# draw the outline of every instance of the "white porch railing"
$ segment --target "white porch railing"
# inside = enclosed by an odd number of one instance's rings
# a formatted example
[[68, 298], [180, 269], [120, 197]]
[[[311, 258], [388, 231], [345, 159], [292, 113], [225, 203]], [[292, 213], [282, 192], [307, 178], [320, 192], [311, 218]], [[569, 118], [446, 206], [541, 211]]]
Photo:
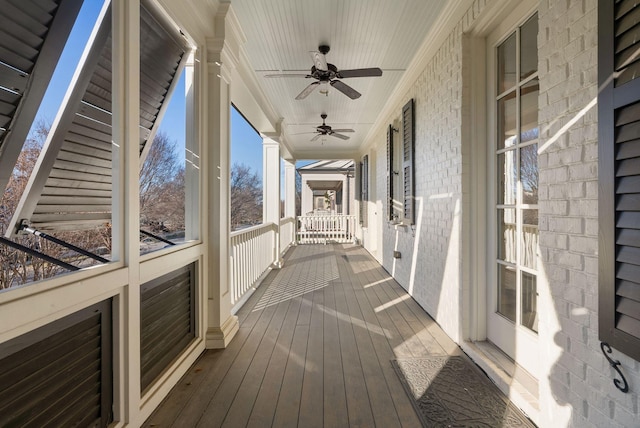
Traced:
[[344, 243], [352, 242], [354, 238], [356, 221], [356, 215], [342, 215], [322, 214], [320, 215], [307, 215], [298, 217], [299, 226], [297, 234], [298, 242], [302, 244], [323, 243], [331, 242]]
[[272, 223], [267, 223], [239, 231], [235, 231], [230, 234], [231, 276], [231, 302], [232, 306], [236, 305], [251, 288], [260, 277], [276, 259], [275, 251], [276, 225]]
[[[258, 280], [278, 258], [276, 254], [276, 225], [272, 223], [268, 223], [230, 233], [231, 283], [231, 306], [241, 306], [243, 300], [248, 296]], [[280, 245], [280, 257], [294, 243], [295, 231], [295, 217], [280, 219], [280, 231], [279, 235]]]
[[290, 245], [294, 243], [295, 235], [296, 219], [293, 217], [289, 217], [287, 218], [282, 218], [280, 221], [280, 250], [282, 255]]

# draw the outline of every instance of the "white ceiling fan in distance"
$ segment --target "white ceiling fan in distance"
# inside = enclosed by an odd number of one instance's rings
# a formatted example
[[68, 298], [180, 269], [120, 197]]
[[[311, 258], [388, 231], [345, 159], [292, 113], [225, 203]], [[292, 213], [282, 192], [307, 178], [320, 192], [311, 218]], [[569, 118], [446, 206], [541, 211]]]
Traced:
[[347, 140], [351, 137], [341, 134], [341, 133], [345, 133], [356, 132], [352, 129], [333, 129], [331, 126], [327, 125], [325, 121], [328, 115], [324, 113], [321, 116], [323, 124], [316, 127], [315, 136], [309, 141], [315, 141], [323, 136], [330, 136], [338, 138], [343, 140]]

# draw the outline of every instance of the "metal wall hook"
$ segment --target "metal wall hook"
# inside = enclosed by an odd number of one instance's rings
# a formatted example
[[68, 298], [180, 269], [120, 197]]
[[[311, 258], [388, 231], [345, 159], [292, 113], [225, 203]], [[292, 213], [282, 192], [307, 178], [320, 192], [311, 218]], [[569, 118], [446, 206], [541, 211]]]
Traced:
[[618, 389], [624, 393], [628, 393], [629, 387], [627, 381], [619, 367], [621, 364], [619, 360], [613, 360], [608, 354], [612, 354], [612, 349], [610, 345], [605, 342], [601, 342], [600, 346], [604, 356], [608, 361], [611, 367], [620, 375], [621, 379], [613, 379], [614, 384]]

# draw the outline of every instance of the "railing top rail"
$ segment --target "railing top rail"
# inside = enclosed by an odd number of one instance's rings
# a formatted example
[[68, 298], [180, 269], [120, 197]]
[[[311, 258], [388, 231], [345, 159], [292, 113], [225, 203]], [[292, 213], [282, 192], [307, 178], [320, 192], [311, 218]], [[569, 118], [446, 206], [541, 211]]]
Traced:
[[265, 223], [247, 228], [245, 229], [237, 230], [230, 233], [230, 237], [232, 238], [257, 231], [263, 229], [267, 230], [275, 228], [275, 223], [271, 222], [267, 223]]
[[280, 219], [280, 223], [281, 225], [284, 224], [295, 222], [296, 218], [294, 217], [285, 217]]
[[314, 215], [304, 215], [298, 216], [298, 219], [324, 219], [329, 217], [348, 218], [354, 218], [357, 216], [355, 215], [335, 214], [329, 214], [325, 215], [320, 215], [322, 216]]

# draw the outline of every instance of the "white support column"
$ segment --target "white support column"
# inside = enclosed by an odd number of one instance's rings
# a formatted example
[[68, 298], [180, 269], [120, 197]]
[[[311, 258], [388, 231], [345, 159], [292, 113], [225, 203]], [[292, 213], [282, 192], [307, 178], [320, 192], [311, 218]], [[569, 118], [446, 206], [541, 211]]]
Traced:
[[315, 203], [313, 194], [313, 190], [309, 185], [307, 179], [303, 176], [302, 180], [301, 199], [301, 215], [306, 215], [310, 212], [315, 208]]
[[276, 229], [273, 260], [274, 260], [274, 267], [278, 268], [282, 266], [282, 262], [280, 259], [279, 229], [280, 221], [280, 148], [279, 142], [274, 139], [266, 136], [263, 140], [263, 222], [268, 223], [272, 222], [276, 225]]
[[296, 179], [295, 160], [284, 160], [284, 166], [285, 172], [284, 181], [285, 181], [284, 185], [285, 195], [284, 194], [285, 202], [285, 214], [284, 212], [286, 218], [295, 217], [296, 213], [295, 209], [296, 197]]
[[345, 174], [342, 180], [342, 214], [344, 215], [348, 214], [348, 198], [349, 194], [348, 187], [348, 174]]
[[206, 348], [225, 348], [238, 330], [239, 326], [237, 317], [231, 314], [230, 271], [230, 114], [231, 103], [230, 86], [232, 73], [238, 62], [237, 52], [231, 49], [243, 41], [236, 18], [232, 11], [229, 3], [221, 3], [214, 24], [216, 38], [207, 40], [208, 89], [207, 148], [205, 163], [207, 172], [206, 213], [208, 260], [205, 267], [208, 292], [208, 312], [206, 340]]
[[135, 426], [141, 424], [140, 416], [140, 289], [139, 198], [139, 136], [140, 46], [140, 1], [117, 0], [112, 3], [112, 56], [113, 132], [112, 136], [113, 176], [113, 208], [112, 213], [114, 257], [127, 265], [127, 285], [118, 301], [116, 309], [119, 340], [115, 342], [114, 352], [115, 356], [114, 417], [124, 425]]

